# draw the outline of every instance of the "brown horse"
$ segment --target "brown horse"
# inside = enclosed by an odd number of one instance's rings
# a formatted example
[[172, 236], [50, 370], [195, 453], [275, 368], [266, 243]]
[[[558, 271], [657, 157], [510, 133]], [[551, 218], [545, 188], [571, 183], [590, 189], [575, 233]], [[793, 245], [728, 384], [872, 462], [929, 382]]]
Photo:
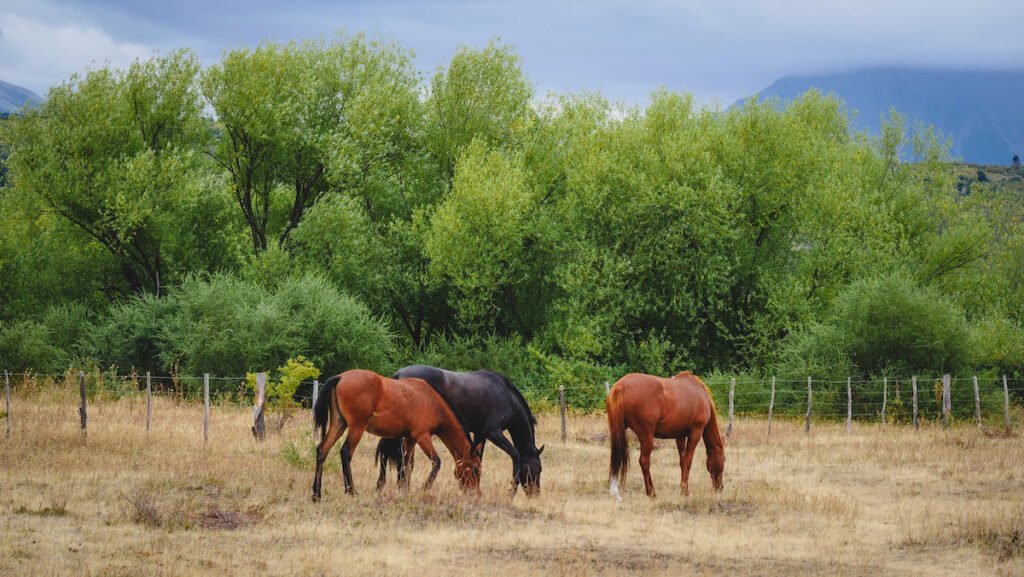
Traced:
[[321, 499], [321, 481], [323, 464], [334, 444], [348, 428], [348, 434], [341, 448], [341, 462], [347, 494], [354, 494], [351, 467], [351, 456], [365, 431], [386, 438], [407, 437], [413, 440], [434, 463], [424, 488], [431, 486], [441, 465], [441, 460], [433, 446], [432, 435], [437, 435], [452, 454], [456, 464], [455, 475], [462, 489], [479, 491], [480, 471], [479, 447], [473, 445], [459, 416], [439, 393], [421, 379], [390, 379], [368, 370], [351, 370], [326, 380], [314, 408], [315, 425], [322, 429], [322, 439], [318, 447], [312, 499], [315, 503]]
[[655, 438], [675, 439], [680, 458], [682, 494], [687, 495], [690, 469], [697, 442], [703, 437], [707, 455], [707, 467], [716, 491], [721, 491], [725, 458], [723, 441], [718, 431], [714, 402], [709, 389], [698, 377], [687, 371], [669, 379], [638, 373], [628, 374], [617, 381], [608, 394], [606, 405], [611, 441], [610, 478], [610, 494], [619, 499], [618, 485], [624, 482], [630, 459], [625, 428], [631, 428], [639, 439], [641, 454], [639, 460], [648, 497], [656, 497], [650, 473], [650, 458]]

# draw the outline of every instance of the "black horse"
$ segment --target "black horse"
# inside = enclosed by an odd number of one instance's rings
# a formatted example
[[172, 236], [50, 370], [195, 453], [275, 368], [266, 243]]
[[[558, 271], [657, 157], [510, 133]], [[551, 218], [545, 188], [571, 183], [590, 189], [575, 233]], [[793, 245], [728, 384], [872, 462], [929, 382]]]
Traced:
[[[467, 433], [473, 434], [473, 446], [479, 444], [482, 455], [485, 442], [489, 440], [509, 455], [513, 464], [512, 494], [521, 484], [528, 496], [540, 492], [541, 463], [540, 458], [544, 446], [538, 449], [535, 442], [535, 430], [536, 420], [525, 400], [514, 385], [503, 375], [487, 370], [479, 370], [467, 373], [450, 371], [429, 366], [416, 365], [403, 368], [395, 373], [394, 378], [418, 378], [427, 382], [444, 397], [463, 418]], [[399, 485], [404, 485], [411, 467], [414, 444], [408, 440], [398, 439], [381, 439], [375, 452], [381, 467], [377, 487], [382, 487], [386, 479], [386, 468], [390, 464], [397, 469]], [[505, 429], [510, 433], [511, 443], [504, 435]]]

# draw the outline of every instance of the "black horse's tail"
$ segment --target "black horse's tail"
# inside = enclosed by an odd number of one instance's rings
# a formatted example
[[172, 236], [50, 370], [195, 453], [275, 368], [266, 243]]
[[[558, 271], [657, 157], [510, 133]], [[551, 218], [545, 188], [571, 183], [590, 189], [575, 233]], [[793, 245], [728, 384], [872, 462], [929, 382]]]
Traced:
[[383, 470], [389, 465], [393, 466], [396, 472], [400, 471], [403, 464], [404, 455], [403, 452], [403, 438], [382, 438], [378, 444], [375, 453], [375, 463], [379, 462]]
[[342, 375], [335, 375], [326, 380], [322, 388], [319, 392], [314, 407], [314, 421], [315, 427], [320, 429], [322, 439], [326, 434], [330, 416], [330, 400], [339, 381]]

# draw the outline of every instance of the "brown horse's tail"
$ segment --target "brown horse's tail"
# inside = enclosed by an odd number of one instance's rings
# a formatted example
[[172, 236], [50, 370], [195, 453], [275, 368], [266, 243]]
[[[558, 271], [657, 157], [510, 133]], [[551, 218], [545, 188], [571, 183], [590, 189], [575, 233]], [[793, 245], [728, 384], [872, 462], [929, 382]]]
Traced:
[[326, 434], [330, 417], [330, 410], [331, 398], [338, 383], [341, 377], [340, 375], [335, 375], [326, 380], [318, 394], [314, 407], [314, 421], [315, 427], [321, 429], [321, 441]]
[[712, 393], [706, 384], [701, 381], [707, 393], [710, 405], [710, 418], [703, 431], [703, 438], [707, 455], [707, 468], [712, 477], [715, 490], [721, 490], [725, 459], [724, 450], [724, 443], [717, 424], [716, 408]]
[[625, 419], [622, 406], [624, 391], [622, 387], [617, 386], [612, 388], [606, 400], [606, 408], [609, 428], [611, 449], [610, 468], [610, 478], [618, 477], [619, 484], [624, 484], [629, 465], [629, 449], [626, 434]]

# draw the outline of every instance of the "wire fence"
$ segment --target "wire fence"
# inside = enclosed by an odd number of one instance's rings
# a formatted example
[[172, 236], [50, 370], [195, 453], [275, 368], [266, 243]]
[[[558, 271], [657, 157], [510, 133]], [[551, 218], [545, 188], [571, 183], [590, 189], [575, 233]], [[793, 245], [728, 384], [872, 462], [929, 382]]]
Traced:
[[[923, 422], [935, 422], [947, 426], [957, 423], [1002, 425], [1009, 432], [1013, 425], [1010, 408], [1024, 401], [1024, 379], [998, 375], [958, 376], [933, 375], [924, 377], [834, 380], [714, 377], [706, 381], [715, 401], [721, 427], [727, 436], [733, 433], [736, 416], [757, 417], [766, 416], [769, 433], [774, 418], [803, 418], [808, 434], [813, 422], [845, 421], [848, 430], [853, 422], [916, 426]], [[11, 389], [49, 386], [78, 389], [80, 422], [83, 438], [88, 429], [88, 403], [99, 398], [146, 397], [145, 428], [149, 430], [153, 419], [152, 398], [159, 397], [174, 399], [183, 403], [202, 403], [204, 441], [209, 441], [209, 414], [211, 405], [254, 406], [252, 433], [260, 440], [265, 434], [264, 417], [267, 399], [267, 373], [235, 377], [135, 374], [123, 375], [99, 371], [70, 371], [60, 374], [9, 372], [3, 372], [5, 436], [11, 435], [12, 419]], [[543, 400], [546, 407], [556, 400], [562, 424], [562, 441], [566, 439], [565, 426], [566, 412], [600, 410], [611, 383], [580, 383], [566, 386], [522, 389], [524, 396], [535, 404]], [[300, 406], [312, 408], [319, 390], [320, 380], [306, 380], [301, 382], [292, 400]]]

